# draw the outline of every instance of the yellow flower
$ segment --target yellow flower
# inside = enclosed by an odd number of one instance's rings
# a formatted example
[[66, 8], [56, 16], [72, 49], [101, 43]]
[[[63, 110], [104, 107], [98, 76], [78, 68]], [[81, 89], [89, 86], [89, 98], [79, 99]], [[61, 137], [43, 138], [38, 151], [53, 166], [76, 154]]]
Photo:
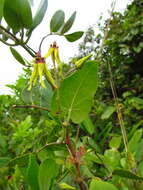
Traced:
[[55, 41], [54, 43], [50, 45], [50, 47], [48, 51], [45, 55], [44, 57], [45, 59], [49, 57], [50, 55], [51, 57], [55, 68], [56, 66], [58, 69], [58, 73], [60, 77], [63, 77], [62, 70], [62, 63], [60, 59], [59, 52], [59, 48], [56, 43]]
[[31, 89], [36, 83], [39, 78], [40, 83], [43, 88], [46, 88], [43, 78], [45, 77], [52, 86], [53, 88], [57, 88], [57, 85], [56, 85], [54, 80], [51, 74], [46, 65], [45, 58], [41, 57], [40, 53], [37, 53], [37, 54], [34, 61], [33, 71], [30, 78], [30, 82], [29, 82], [30, 84], [28, 90], [32, 90]]

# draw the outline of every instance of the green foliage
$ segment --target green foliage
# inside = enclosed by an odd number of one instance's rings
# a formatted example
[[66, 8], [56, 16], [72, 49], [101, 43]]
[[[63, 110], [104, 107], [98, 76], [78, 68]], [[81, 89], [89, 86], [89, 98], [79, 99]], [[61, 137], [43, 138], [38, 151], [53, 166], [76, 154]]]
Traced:
[[2, 17], [3, 16], [3, 12], [4, 2], [6, 0], [1, 0], [0, 7], [0, 21]]
[[5, 0], [4, 11], [4, 15], [5, 19], [8, 24], [14, 31], [14, 32], [18, 32], [21, 28], [25, 28], [27, 29], [31, 28], [32, 24], [32, 14], [30, 6], [28, 0], [22, 0], [24, 1], [18, 0], [14, 0], [14, 1], [12, 4], [10, 0]]
[[25, 66], [26, 66], [26, 61], [25, 60], [14, 48], [10, 47], [10, 50], [15, 59], [20, 63]]
[[[58, 93], [57, 91], [57, 98], [59, 99], [60, 105], [60, 109], [63, 113], [64, 117], [68, 122], [70, 118], [75, 123], [79, 123], [83, 121], [87, 116], [91, 108], [93, 98], [97, 89], [98, 80], [97, 77], [97, 73], [98, 63], [94, 61], [88, 61], [90, 62], [86, 62], [82, 69], [71, 76], [67, 78], [61, 83], [61, 87], [60, 88]], [[53, 110], [57, 112], [59, 110]], [[52, 100], [55, 101], [55, 99]]]
[[129, 172], [131, 171], [116, 169], [118, 170], [114, 170], [114, 175], [118, 175], [118, 176], [130, 179], [139, 180], [143, 180], [143, 178], [134, 174], [135, 173]]
[[50, 159], [45, 159], [47, 160], [44, 160], [41, 164], [39, 168], [39, 182], [40, 190], [47, 190], [51, 189], [52, 185], [54, 179], [57, 175], [58, 170], [57, 165], [54, 160]]
[[29, 158], [29, 162], [27, 170], [27, 180], [29, 184], [30, 185], [32, 190], [39, 190], [38, 178], [39, 166], [35, 157], [35, 155], [30, 155]]
[[50, 28], [51, 32], [58, 32], [59, 30], [62, 26], [64, 22], [65, 17], [65, 13], [61, 10], [59, 10], [56, 12], [55, 13], [52, 18], [50, 22]]
[[77, 40], [83, 36], [83, 32], [81, 31], [77, 31], [79, 32], [75, 32], [71, 34], [64, 35], [64, 36], [69, 42], [73, 42]]
[[76, 10], [66, 22], [63, 26], [61, 30], [61, 34], [63, 34], [69, 31], [73, 24], [75, 20], [76, 16]]
[[45, 15], [48, 5], [48, 0], [41, 0], [35, 15], [33, 19], [33, 23], [32, 28], [33, 29], [39, 25], [42, 21]]
[[90, 184], [90, 186], [89, 190], [96, 190], [94, 189], [103, 190], [109, 189], [112, 190], [117, 190], [117, 188], [112, 184], [98, 180], [97, 178], [97, 180], [93, 179]]

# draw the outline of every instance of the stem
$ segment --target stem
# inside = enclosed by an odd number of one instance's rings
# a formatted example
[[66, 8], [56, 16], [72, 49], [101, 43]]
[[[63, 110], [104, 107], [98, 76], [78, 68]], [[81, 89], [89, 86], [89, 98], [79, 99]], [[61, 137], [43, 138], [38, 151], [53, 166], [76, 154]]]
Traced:
[[[29, 49], [32, 49], [28, 46], [24, 44], [18, 44], [21, 46], [33, 57], [35, 57], [35, 53], [32, 53], [31, 50]], [[33, 49], [32, 51], [35, 52]]]
[[66, 133], [65, 142], [68, 148], [68, 150], [72, 157], [75, 161], [74, 163], [76, 170], [77, 174], [76, 175], [76, 181], [78, 184], [80, 188], [80, 190], [87, 190], [86, 184], [85, 183], [83, 179], [82, 178], [80, 170], [80, 164], [77, 160], [76, 162], [77, 158], [76, 160], [76, 151], [75, 151], [71, 142], [71, 139], [70, 139], [68, 126], [66, 126]]
[[112, 92], [115, 102], [117, 113], [118, 118], [121, 130], [122, 135], [125, 148], [126, 152], [128, 152], [128, 141], [126, 131], [124, 124], [124, 122], [121, 110], [120, 111], [119, 104], [117, 94], [113, 78], [111, 67], [110, 63], [108, 61], [108, 65], [110, 77], [110, 83]]
[[42, 38], [42, 39], [39, 46], [39, 52], [41, 52], [41, 49], [43, 41], [49, 36], [53, 34], [50, 34], [52, 33], [48, 34]]
[[38, 153], [47, 147], [48, 147], [52, 145], [64, 145], [66, 143], [60, 142], [54, 142], [52, 143], [46, 144], [37, 151], [37, 153]]
[[[35, 51], [31, 49], [33, 48], [31, 48], [25, 44], [19, 39], [5, 28], [1, 25], [0, 26], [0, 32], [5, 35], [9, 38], [15, 42], [15, 45], [19, 45], [23, 47], [32, 57], [35, 57]], [[4, 44], [9, 45], [11, 45], [7, 43], [7, 42]]]
[[13, 105], [12, 108], [34, 108], [43, 110], [51, 112], [50, 111], [48, 108], [35, 105]]
[[0, 41], [6, 45], [9, 46], [17, 46], [17, 44], [11, 44], [7, 42], [0, 38]]
[[[122, 135], [125, 148], [127, 154], [128, 150], [128, 141], [126, 131], [124, 124], [124, 122], [123, 118], [122, 113], [119, 107], [118, 98], [115, 86], [114, 80], [113, 78], [111, 66], [109, 62], [107, 62], [109, 74], [110, 76], [110, 84], [113, 96], [114, 99], [117, 112], [117, 114], [121, 130]], [[112, 8], [110, 14], [110, 18], [109, 18], [105, 29], [104, 36], [99, 52], [97, 54], [97, 58], [100, 62], [101, 61], [102, 51], [104, 47], [106, 39], [108, 38], [109, 31], [108, 29], [111, 22], [112, 16], [115, 8], [116, 2], [118, 0], [113, 0], [111, 8]]]

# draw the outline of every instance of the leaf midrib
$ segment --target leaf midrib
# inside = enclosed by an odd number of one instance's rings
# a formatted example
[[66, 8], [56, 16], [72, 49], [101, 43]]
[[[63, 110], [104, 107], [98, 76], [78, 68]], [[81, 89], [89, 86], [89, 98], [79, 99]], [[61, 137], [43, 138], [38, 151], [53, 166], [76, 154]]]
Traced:
[[[68, 122], [71, 116], [72, 108], [75, 100], [80, 88], [81, 88], [82, 83], [85, 81], [86, 77], [81, 81], [81, 82], [75, 94], [71, 103], [71, 107], [70, 105], [68, 113], [67, 119], [68, 117], [67, 121], [68, 119]], [[86, 72], [85, 77], [90, 71], [90, 70]]]

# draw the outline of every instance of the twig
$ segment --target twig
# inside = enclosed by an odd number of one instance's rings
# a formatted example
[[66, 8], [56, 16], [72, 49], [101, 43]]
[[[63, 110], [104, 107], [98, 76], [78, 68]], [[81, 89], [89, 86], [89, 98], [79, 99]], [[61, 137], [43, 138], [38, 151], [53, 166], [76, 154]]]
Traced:
[[48, 108], [35, 105], [13, 105], [12, 108], [34, 108], [43, 110], [51, 112], [50, 111]]
[[46, 144], [37, 151], [37, 153], [38, 153], [47, 147], [54, 145], [65, 145], [65, 143], [63, 142], [51, 142], [53, 143]]

